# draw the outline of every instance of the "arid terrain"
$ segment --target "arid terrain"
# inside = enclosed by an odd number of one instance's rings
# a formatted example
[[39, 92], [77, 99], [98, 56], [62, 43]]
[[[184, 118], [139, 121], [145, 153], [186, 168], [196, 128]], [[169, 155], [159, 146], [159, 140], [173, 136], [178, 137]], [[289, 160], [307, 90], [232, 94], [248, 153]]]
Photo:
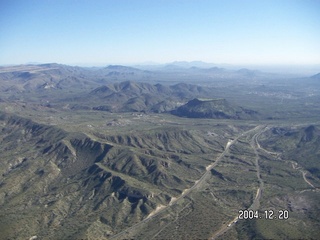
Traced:
[[[266, 73], [247, 69], [231, 70], [220, 68], [183, 68], [172, 65], [154, 70], [147, 70], [123, 66], [110, 66], [102, 68], [85, 68], [56, 64], [0, 66], [0, 239], [96, 239], [317, 239], [320, 233], [320, 105], [320, 75], [300, 77], [290, 75]], [[254, 215], [240, 215], [241, 211], [250, 212]]]

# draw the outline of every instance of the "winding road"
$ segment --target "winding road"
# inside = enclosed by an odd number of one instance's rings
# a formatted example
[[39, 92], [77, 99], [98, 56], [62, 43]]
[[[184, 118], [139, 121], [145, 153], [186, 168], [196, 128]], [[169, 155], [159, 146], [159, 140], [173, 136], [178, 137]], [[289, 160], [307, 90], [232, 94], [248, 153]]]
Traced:
[[[259, 136], [265, 131], [269, 129], [268, 127], [265, 127], [265, 129], [258, 132], [253, 136], [250, 142], [250, 144], [254, 151], [256, 156], [255, 161], [256, 169], [257, 173], [257, 177], [259, 181], [259, 187], [257, 190], [256, 196], [252, 204], [249, 208], [250, 209], [254, 210], [258, 210], [260, 206], [260, 199], [263, 191], [264, 185], [263, 180], [260, 175], [259, 157], [257, 149], [264, 151], [264, 152], [273, 156], [279, 159], [279, 153], [269, 151], [261, 147], [258, 140]], [[231, 228], [238, 220], [238, 216], [237, 216], [229, 222], [225, 224], [216, 232], [214, 234], [211, 238], [211, 239], [215, 239], [217, 238], [226, 232], [231, 229]], [[288, 161], [292, 163], [292, 168], [300, 171], [305, 182], [312, 187], [312, 188], [317, 189], [306, 177], [307, 171], [304, 171], [300, 165], [296, 162], [292, 161]]]

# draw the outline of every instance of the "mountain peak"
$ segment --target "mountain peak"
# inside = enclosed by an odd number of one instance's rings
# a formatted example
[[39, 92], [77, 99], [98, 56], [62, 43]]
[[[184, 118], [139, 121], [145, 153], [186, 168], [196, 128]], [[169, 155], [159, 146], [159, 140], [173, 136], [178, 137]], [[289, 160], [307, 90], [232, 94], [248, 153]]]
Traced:
[[310, 77], [313, 79], [319, 79], [320, 81], [320, 73], [318, 73], [312, 76]]
[[139, 69], [131, 67], [120, 65], [110, 65], [104, 68], [104, 69], [108, 70], [117, 71], [132, 70], [131, 71], [135, 70], [136, 71], [138, 70], [139, 72]]
[[184, 105], [171, 112], [173, 114], [181, 117], [198, 118], [208, 118], [231, 119], [248, 119], [252, 118], [252, 114], [256, 113], [253, 111], [244, 110], [243, 108], [230, 104], [227, 100], [222, 98], [215, 99], [194, 98]]

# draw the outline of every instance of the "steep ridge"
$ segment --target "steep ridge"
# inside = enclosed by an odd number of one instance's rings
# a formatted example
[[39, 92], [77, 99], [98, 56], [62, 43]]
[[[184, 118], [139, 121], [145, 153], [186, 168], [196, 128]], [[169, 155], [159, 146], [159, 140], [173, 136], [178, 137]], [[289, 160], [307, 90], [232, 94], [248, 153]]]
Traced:
[[[113, 154], [109, 154], [112, 149], [112, 145], [95, 141], [82, 134], [71, 134], [50, 126], [42, 125], [20, 117], [1, 115], [2, 134], [0, 140], [1, 152], [0, 175], [0, 205], [2, 210], [0, 214], [0, 230], [4, 238], [28, 238], [36, 234], [40, 238], [54, 233], [54, 238], [61, 236], [75, 237], [83, 228], [87, 229], [99, 216], [106, 226], [115, 229], [131, 219], [140, 220], [152, 212], [158, 204], [165, 204], [170, 201], [171, 196], [158, 190], [155, 197], [151, 197], [154, 193], [149, 189], [154, 189], [137, 179], [126, 175], [126, 171], [119, 173], [103, 165], [104, 161], [108, 162], [108, 158], [117, 157]], [[22, 231], [16, 231], [12, 230], [22, 225], [26, 226]], [[12, 215], [10, 209], [20, 209], [19, 213]]]
[[[0, 114], [1, 133], [0, 138], [0, 206], [2, 210], [0, 214], [0, 231], [5, 238], [29, 238], [34, 235], [56, 239], [68, 237], [73, 238], [81, 237], [98, 225], [104, 229], [109, 229], [110, 236], [120, 230], [144, 219], [158, 208], [169, 204], [171, 200], [180, 195], [185, 189], [190, 188], [216, 155], [223, 151], [223, 145], [211, 135], [179, 129], [160, 129], [139, 134], [98, 136], [96, 140], [84, 134], [78, 133], [70, 133], [55, 127], [37, 123], [28, 119], [6, 114]], [[20, 231], [13, 231], [21, 225], [27, 226]], [[20, 209], [18, 213], [14, 212], [10, 209]]]
[[119, 135], [105, 135], [98, 133], [94, 133], [97, 137], [108, 142], [114, 146], [102, 164], [113, 171], [124, 173], [139, 180], [148, 182], [158, 187], [163, 191], [175, 194], [180, 193], [187, 188], [198, 178], [212, 157], [221, 152], [224, 148], [219, 141], [212, 139], [212, 137], [199, 132], [195, 132], [178, 129], [157, 129], [146, 132], [135, 132], [129, 135], [125, 134]]
[[107, 135], [96, 133], [98, 137], [119, 145], [127, 146], [144, 149], [152, 149], [166, 152], [167, 153], [180, 153], [185, 154], [200, 153], [198, 154], [204, 153], [206, 154], [211, 153], [214, 151], [222, 151], [223, 147], [218, 141], [214, 141], [203, 133], [194, 131], [181, 129], [177, 128], [164, 128], [166, 129], [159, 128], [151, 131], [145, 132], [133, 132], [132, 134], [118, 135]]

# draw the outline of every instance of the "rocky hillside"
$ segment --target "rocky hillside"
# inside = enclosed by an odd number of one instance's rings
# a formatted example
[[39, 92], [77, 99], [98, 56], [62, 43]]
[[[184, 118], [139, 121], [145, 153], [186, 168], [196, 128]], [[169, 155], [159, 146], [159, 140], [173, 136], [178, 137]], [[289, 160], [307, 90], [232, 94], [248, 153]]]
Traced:
[[320, 179], [320, 129], [312, 125], [298, 128], [273, 128], [269, 131], [265, 133], [264, 140], [262, 143], [266, 146], [269, 146], [269, 150], [272, 151], [279, 152], [283, 155], [285, 159], [291, 159], [297, 162], [311, 173], [313, 177], [317, 177], [319, 181]]
[[[223, 150], [223, 146], [213, 136], [209, 135], [204, 138], [197, 137], [197, 133], [189, 132], [184, 130], [166, 131], [159, 131], [129, 135], [105, 135], [97, 136], [104, 141], [95, 140], [82, 133], [69, 133], [58, 128], [41, 124], [14, 115], [0, 114], [0, 121], [1, 127], [0, 150], [0, 228], [1, 236], [6, 239], [27, 239], [33, 236], [45, 237], [49, 239], [76, 238], [81, 238], [94, 231], [94, 237], [100, 236], [96, 229], [103, 228], [103, 238], [113, 234], [120, 230], [144, 219], [159, 207], [168, 205], [170, 201], [192, 185], [201, 175], [211, 158]], [[196, 154], [202, 161], [195, 161], [191, 154]]]
[[140, 111], [163, 112], [169, 111], [176, 108], [191, 98], [211, 95], [210, 91], [202, 87], [190, 84], [181, 83], [169, 86], [158, 84], [153, 85], [148, 83], [142, 83], [138, 82], [126, 81], [127, 82], [116, 83], [102, 86], [95, 89], [86, 97], [86, 102], [91, 101], [103, 103], [103, 105], [93, 106], [93, 110], [98, 110], [116, 112]]
[[246, 110], [240, 107], [230, 104], [227, 100], [223, 99], [199, 99], [197, 98], [190, 101], [186, 104], [177, 108], [177, 109], [172, 111], [173, 114], [182, 117], [197, 118], [201, 118], [236, 119], [249, 119], [253, 118], [257, 116], [257, 112], [250, 110]]

